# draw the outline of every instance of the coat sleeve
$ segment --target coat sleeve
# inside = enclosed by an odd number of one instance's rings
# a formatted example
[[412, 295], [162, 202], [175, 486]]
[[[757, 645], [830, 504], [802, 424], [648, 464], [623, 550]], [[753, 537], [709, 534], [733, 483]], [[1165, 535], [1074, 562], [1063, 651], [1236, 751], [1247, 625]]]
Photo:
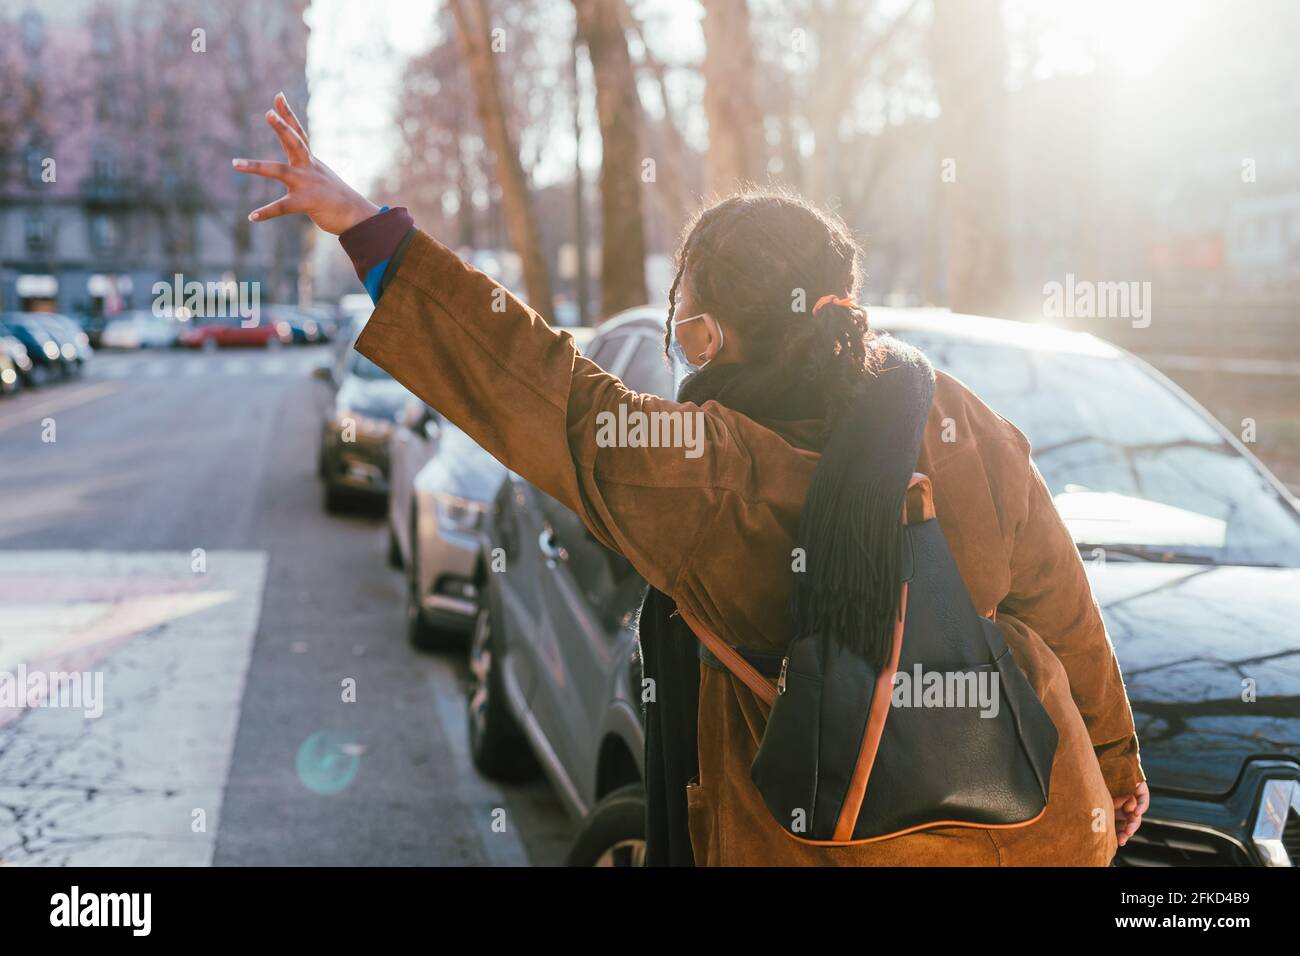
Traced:
[[1132, 794], [1136, 784], [1146, 779], [1139, 760], [1138, 738], [1120, 668], [1076, 546], [1036, 465], [1029, 458], [1028, 441], [1021, 436], [1024, 463], [1028, 471], [1027, 491], [1012, 543], [1010, 591], [1000, 606], [1038, 633], [1061, 661], [1069, 680], [1071, 693], [1086, 726], [1110, 793], [1115, 797]]
[[[578, 353], [571, 334], [553, 329], [502, 286], [417, 229], [355, 347], [422, 400], [448, 418], [508, 468], [575, 512], [602, 544], [624, 555], [651, 585], [673, 597], [681, 570], [715, 514], [752, 496], [753, 467], [744, 421], [711, 402], [700, 408], [633, 391]], [[628, 421], [643, 412], [647, 419], [691, 429], [687, 447], [636, 447], [602, 440], [625, 414]]]

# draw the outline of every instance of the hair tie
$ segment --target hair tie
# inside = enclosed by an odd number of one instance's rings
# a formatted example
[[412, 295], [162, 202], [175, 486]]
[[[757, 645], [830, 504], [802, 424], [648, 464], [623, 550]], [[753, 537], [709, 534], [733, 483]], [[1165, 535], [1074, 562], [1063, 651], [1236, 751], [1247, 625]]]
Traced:
[[815, 315], [821, 307], [829, 302], [850, 309], [858, 307], [856, 301], [851, 297], [839, 297], [829, 294], [820, 298], [813, 307], [811, 314]]

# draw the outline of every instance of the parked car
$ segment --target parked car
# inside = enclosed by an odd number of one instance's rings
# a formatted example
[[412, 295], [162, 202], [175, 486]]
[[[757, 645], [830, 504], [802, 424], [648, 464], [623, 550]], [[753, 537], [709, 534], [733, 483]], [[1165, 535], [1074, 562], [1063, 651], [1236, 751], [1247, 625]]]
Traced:
[[65, 357], [60, 342], [39, 322], [32, 319], [33, 313], [10, 313], [0, 314], [0, 332], [16, 339], [24, 346], [33, 365], [30, 375], [31, 384], [38, 385], [44, 384], [56, 378], [65, 378], [71, 375], [71, 362]]
[[[956, 376], [1029, 436], [1035, 459], [1082, 554], [1126, 680], [1153, 798], [1141, 829], [1118, 853], [1123, 865], [1296, 865], [1300, 856], [1300, 630], [1300, 504], [1246, 448], [1178, 387], [1140, 360], [1087, 335], [1039, 326], [922, 310], [872, 309], [872, 324], [922, 348], [939, 368]], [[526, 483], [513, 478], [496, 498], [486, 524], [484, 549], [503, 548], [511, 574], [482, 574], [484, 595], [471, 645], [470, 738], [476, 765], [491, 776], [521, 775], [540, 763], [570, 811], [582, 820], [571, 861], [637, 862], [642, 839], [642, 739], [632, 621], [644, 585], [625, 563], [593, 542], [576, 516]], [[617, 361], [601, 360], [615, 349], [593, 344], [593, 357], [638, 390], [657, 391], [644, 377], [640, 343]], [[646, 361], [661, 348], [662, 323], [645, 323]]]
[[15, 373], [16, 387], [30, 387], [34, 384], [33, 375], [34, 364], [26, 348], [20, 340], [12, 335], [6, 334], [2, 322], [0, 322], [0, 350]]
[[157, 315], [147, 310], [134, 310], [118, 314], [107, 322], [100, 336], [101, 346], [105, 348], [127, 349], [168, 348], [176, 346], [180, 332], [180, 323], [173, 317], [166, 315]]
[[[390, 565], [404, 570], [406, 579], [406, 617], [408, 640], [420, 649], [440, 649], [458, 641], [471, 631], [478, 611], [478, 586], [476, 582], [483, 517], [507, 470], [459, 429], [412, 396], [390, 439], [389, 463], [390, 483], [388, 512]], [[568, 329], [580, 348], [592, 338], [592, 328]]]
[[92, 348], [100, 347], [102, 332], [110, 318], [101, 313], [80, 312], [71, 316], [88, 338], [88, 341]]
[[74, 320], [59, 313], [33, 313], [34, 320], [42, 323], [50, 333], [60, 344], [60, 351], [74, 373], [82, 371], [93, 356], [93, 350], [88, 336]]
[[480, 552], [479, 536], [487, 505], [504, 477], [505, 469], [466, 434], [415, 398], [408, 406], [390, 439], [389, 554], [391, 564], [404, 570], [406, 581], [406, 625], [408, 640], [420, 649], [444, 648], [471, 630], [477, 611], [478, 586], [474, 580]]
[[360, 331], [358, 327], [346, 347], [335, 353], [335, 361], [317, 368], [314, 375], [329, 387], [321, 402], [321, 425], [317, 472], [323, 484], [323, 504], [326, 511], [336, 512], [363, 498], [383, 502], [389, 491], [389, 439], [410, 394], [386, 372], [351, 347]]
[[335, 309], [324, 305], [300, 305], [296, 307], [298, 312], [308, 318], [315, 320], [320, 331], [322, 339], [326, 341], [332, 341], [337, 338], [340, 326], [340, 317]]
[[258, 347], [274, 349], [292, 341], [292, 334], [289, 328], [271, 320], [269, 316], [259, 315], [255, 321], [238, 315], [193, 318], [180, 334], [178, 342], [183, 347], [212, 351], [222, 347]]
[[262, 307], [269, 321], [273, 323], [282, 341], [295, 344], [312, 344], [325, 340], [320, 328], [315, 319], [302, 313], [294, 307], [277, 305]]
[[8, 395], [18, 390], [21, 386], [21, 380], [18, 370], [8, 349], [0, 345], [0, 395]]

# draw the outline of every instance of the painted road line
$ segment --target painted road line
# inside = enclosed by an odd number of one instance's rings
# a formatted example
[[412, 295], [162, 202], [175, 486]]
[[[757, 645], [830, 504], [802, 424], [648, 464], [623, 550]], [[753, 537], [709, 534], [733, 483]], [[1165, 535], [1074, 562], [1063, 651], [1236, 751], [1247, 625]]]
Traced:
[[[432, 678], [432, 689], [440, 727], [447, 738], [446, 742], [453, 755], [453, 772], [447, 783], [472, 820], [487, 862], [494, 866], [527, 866], [529, 859], [518, 832], [518, 822], [510, 816], [505, 795], [480, 775], [474, 767], [468, 749], [468, 731], [464, 692], [453, 674], [444, 667], [437, 667]], [[494, 814], [499, 810], [506, 810], [505, 819], [506, 828], [503, 832], [493, 831]]]
[[0, 864], [204, 866], [211, 865], [266, 575], [267, 559], [263, 552], [208, 551], [205, 573], [193, 573], [190, 552], [0, 551], [0, 673], [88, 673], [102, 681], [101, 715], [46, 700], [0, 712], [0, 785], [0, 806], [17, 811], [0, 815]]
[[54, 393], [33, 404], [16, 410], [12, 413], [0, 418], [0, 432], [22, 425], [40, 420], [57, 412], [104, 397], [117, 391], [119, 386], [106, 383], [71, 387], [67, 390]]

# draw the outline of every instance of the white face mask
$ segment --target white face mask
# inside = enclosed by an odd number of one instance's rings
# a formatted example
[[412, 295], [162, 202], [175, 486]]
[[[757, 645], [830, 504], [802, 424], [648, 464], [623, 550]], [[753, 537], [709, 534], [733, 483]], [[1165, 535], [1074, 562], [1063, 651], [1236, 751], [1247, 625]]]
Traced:
[[[711, 362], [711, 359], [702, 364], [696, 364], [687, 357], [678, 337], [674, 334], [670, 347], [670, 352], [675, 362], [689, 373], [697, 372]], [[721, 326], [707, 313], [701, 313], [696, 315], [673, 321], [674, 332], [679, 325], [699, 319], [706, 319], [711, 322], [718, 336], [719, 344], [715, 355], [722, 350], [725, 344], [725, 340]]]

